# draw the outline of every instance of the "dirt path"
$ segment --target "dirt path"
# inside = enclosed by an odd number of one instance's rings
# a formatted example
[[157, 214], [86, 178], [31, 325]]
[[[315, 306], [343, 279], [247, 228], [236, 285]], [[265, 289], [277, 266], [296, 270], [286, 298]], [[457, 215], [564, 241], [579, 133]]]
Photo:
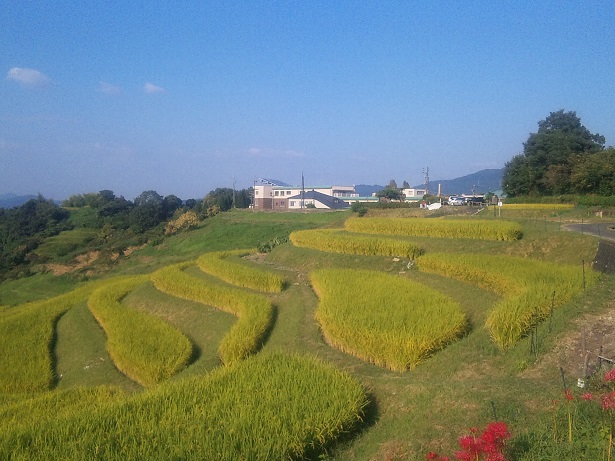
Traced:
[[[612, 289], [610, 300], [606, 303], [605, 308], [600, 314], [584, 314], [574, 322], [574, 328], [559, 340], [555, 348], [543, 357], [539, 364], [527, 374], [541, 373], [548, 367], [562, 367], [568, 376], [576, 378], [583, 377], [586, 369], [589, 374], [594, 373], [598, 366], [598, 356], [601, 352], [605, 357], [615, 359], [615, 289]], [[593, 266], [594, 270], [607, 274], [615, 274], [615, 223], [599, 223], [597, 224], [576, 224], [566, 226], [566, 230], [587, 233], [601, 238]]]

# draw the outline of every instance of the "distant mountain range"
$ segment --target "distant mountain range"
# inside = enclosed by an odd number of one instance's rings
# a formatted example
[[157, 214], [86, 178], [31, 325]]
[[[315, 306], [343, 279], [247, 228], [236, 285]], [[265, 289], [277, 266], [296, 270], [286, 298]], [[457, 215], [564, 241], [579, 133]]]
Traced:
[[[442, 194], [445, 195], [481, 193], [485, 193], [491, 191], [501, 190], [501, 185], [503, 169], [486, 169], [475, 173], [458, 178], [449, 180], [430, 180], [430, 190], [432, 194], [438, 194], [438, 185], [440, 185]], [[19, 195], [12, 193], [0, 194], [0, 208], [11, 208], [19, 206], [31, 199], [37, 198], [37, 195]], [[354, 186], [356, 191], [361, 197], [367, 197], [381, 190], [386, 186], [376, 185], [366, 185], [362, 184]], [[420, 184], [412, 187], [418, 189], [423, 188], [425, 184]]]
[[[466, 194], [482, 194], [492, 191], [501, 190], [501, 186], [503, 173], [503, 169], [486, 169], [478, 172], [454, 179], [448, 180], [430, 180], [430, 193], [437, 194], [440, 185], [442, 195]], [[356, 185], [355, 190], [361, 197], [370, 196], [375, 192], [382, 190], [386, 186], [374, 185]], [[411, 186], [416, 189], [424, 188], [424, 184]]]
[[17, 207], [27, 202], [28, 200], [37, 198], [37, 195], [26, 195], [22, 196], [11, 193], [4, 194], [0, 194], [0, 208], [10, 208]]

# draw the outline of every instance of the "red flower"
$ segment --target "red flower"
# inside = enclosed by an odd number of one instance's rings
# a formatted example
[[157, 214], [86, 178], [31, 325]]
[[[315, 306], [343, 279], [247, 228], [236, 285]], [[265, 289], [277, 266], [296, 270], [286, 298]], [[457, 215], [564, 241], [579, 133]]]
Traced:
[[585, 393], [582, 395], [582, 399], [586, 401], [590, 401], [593, 400], [593, 396], [594, 397], [592, 393]]
[[604, 378], [605, 382], [608, 382], [615, 381], [615, 369], [613, 369], [611, 370], [605, 374]]
[[500, 452], [496, 452], [489, 455], [485, 460], [486, 461], [505, 461], [505, 459], [504, 455]]
[[566, 400], [570, 402], [570, 401], [574, 400], [574, 398], [570, 390], [571, 389], [566, 389], [564, 392]]
[[606, 410], [615, 410], [615, 391], [613, 391], [608, 394], [602, 396], [602, 408]]

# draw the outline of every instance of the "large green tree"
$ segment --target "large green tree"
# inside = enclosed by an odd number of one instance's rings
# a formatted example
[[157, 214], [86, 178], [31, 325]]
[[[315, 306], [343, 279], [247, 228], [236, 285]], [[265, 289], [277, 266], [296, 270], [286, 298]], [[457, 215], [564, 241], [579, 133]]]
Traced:
[[502, 183], [504, 191], [508, 196], [529, 195], [549, 195], [571, 193], [574, 189], [571, 179], [573, 170], [580, 158], [602, 151], [605, 143], [605, 138], [598, 134], [593, 134], [582, 124], [580, 119], [575, 112], [560, 111], [553, 112], [545, 119], [538, 123], [538, 132], [530, 134], [524, 145], [523, 153], [512, 158], [505, 166]]

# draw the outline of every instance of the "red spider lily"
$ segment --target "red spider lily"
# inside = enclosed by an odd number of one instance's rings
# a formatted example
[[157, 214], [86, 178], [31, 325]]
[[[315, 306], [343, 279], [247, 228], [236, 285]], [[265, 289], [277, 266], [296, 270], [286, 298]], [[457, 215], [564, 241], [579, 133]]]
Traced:
[[504, 422], [493, 422], [488, 425], [486, 429], [481, 436], [481, 438], [489, 452], [497, 451], [502, 449], [506, 440], [510, 437], [510, 433], [507, 426]]
[[[455, 456], [457, 460], [464, 461], [473, 461], [483, 459], [486, 461], [504, 461], [505, 459], [502, 453], [506, 440], [510, 437], [510, 433], [506, 424], [502, 422], [494, 422], [489, 424], [485, 430], [480, 436], [476, 437], [476, 431], [472, 435], [461, 437], [459, 443], [462, 450], [458, 451]], [[481, 458], [484, 454], [485, 458]]]
[[564, 392], [565, 397], [568, 402], [574, 400], [574, 396], [572, 394], [570, 389], [566, 389]]
[[478, 438], [473, 435], [467, 435], [459, 438], [458, 442], [462, 450], [455, 453], [456, 459], [463, 461], [471, 461], [478, 460], [481, 453], [483, 453], [483, 444], [481, 438]]
[[615, 369], [613, 369], [611, 370], [605, 374], [604, 379], [605, 382], [610, 382], [615, 381]]
[[592, 393], [584, 393], [582, 396], [582, 400], [587, 401], [592, 401], [594, 397]]
[[609, 393], [604, 395], [601, 400], [602, 408], [606, 410], [615, 410], [615, 391], [613, 391]]

